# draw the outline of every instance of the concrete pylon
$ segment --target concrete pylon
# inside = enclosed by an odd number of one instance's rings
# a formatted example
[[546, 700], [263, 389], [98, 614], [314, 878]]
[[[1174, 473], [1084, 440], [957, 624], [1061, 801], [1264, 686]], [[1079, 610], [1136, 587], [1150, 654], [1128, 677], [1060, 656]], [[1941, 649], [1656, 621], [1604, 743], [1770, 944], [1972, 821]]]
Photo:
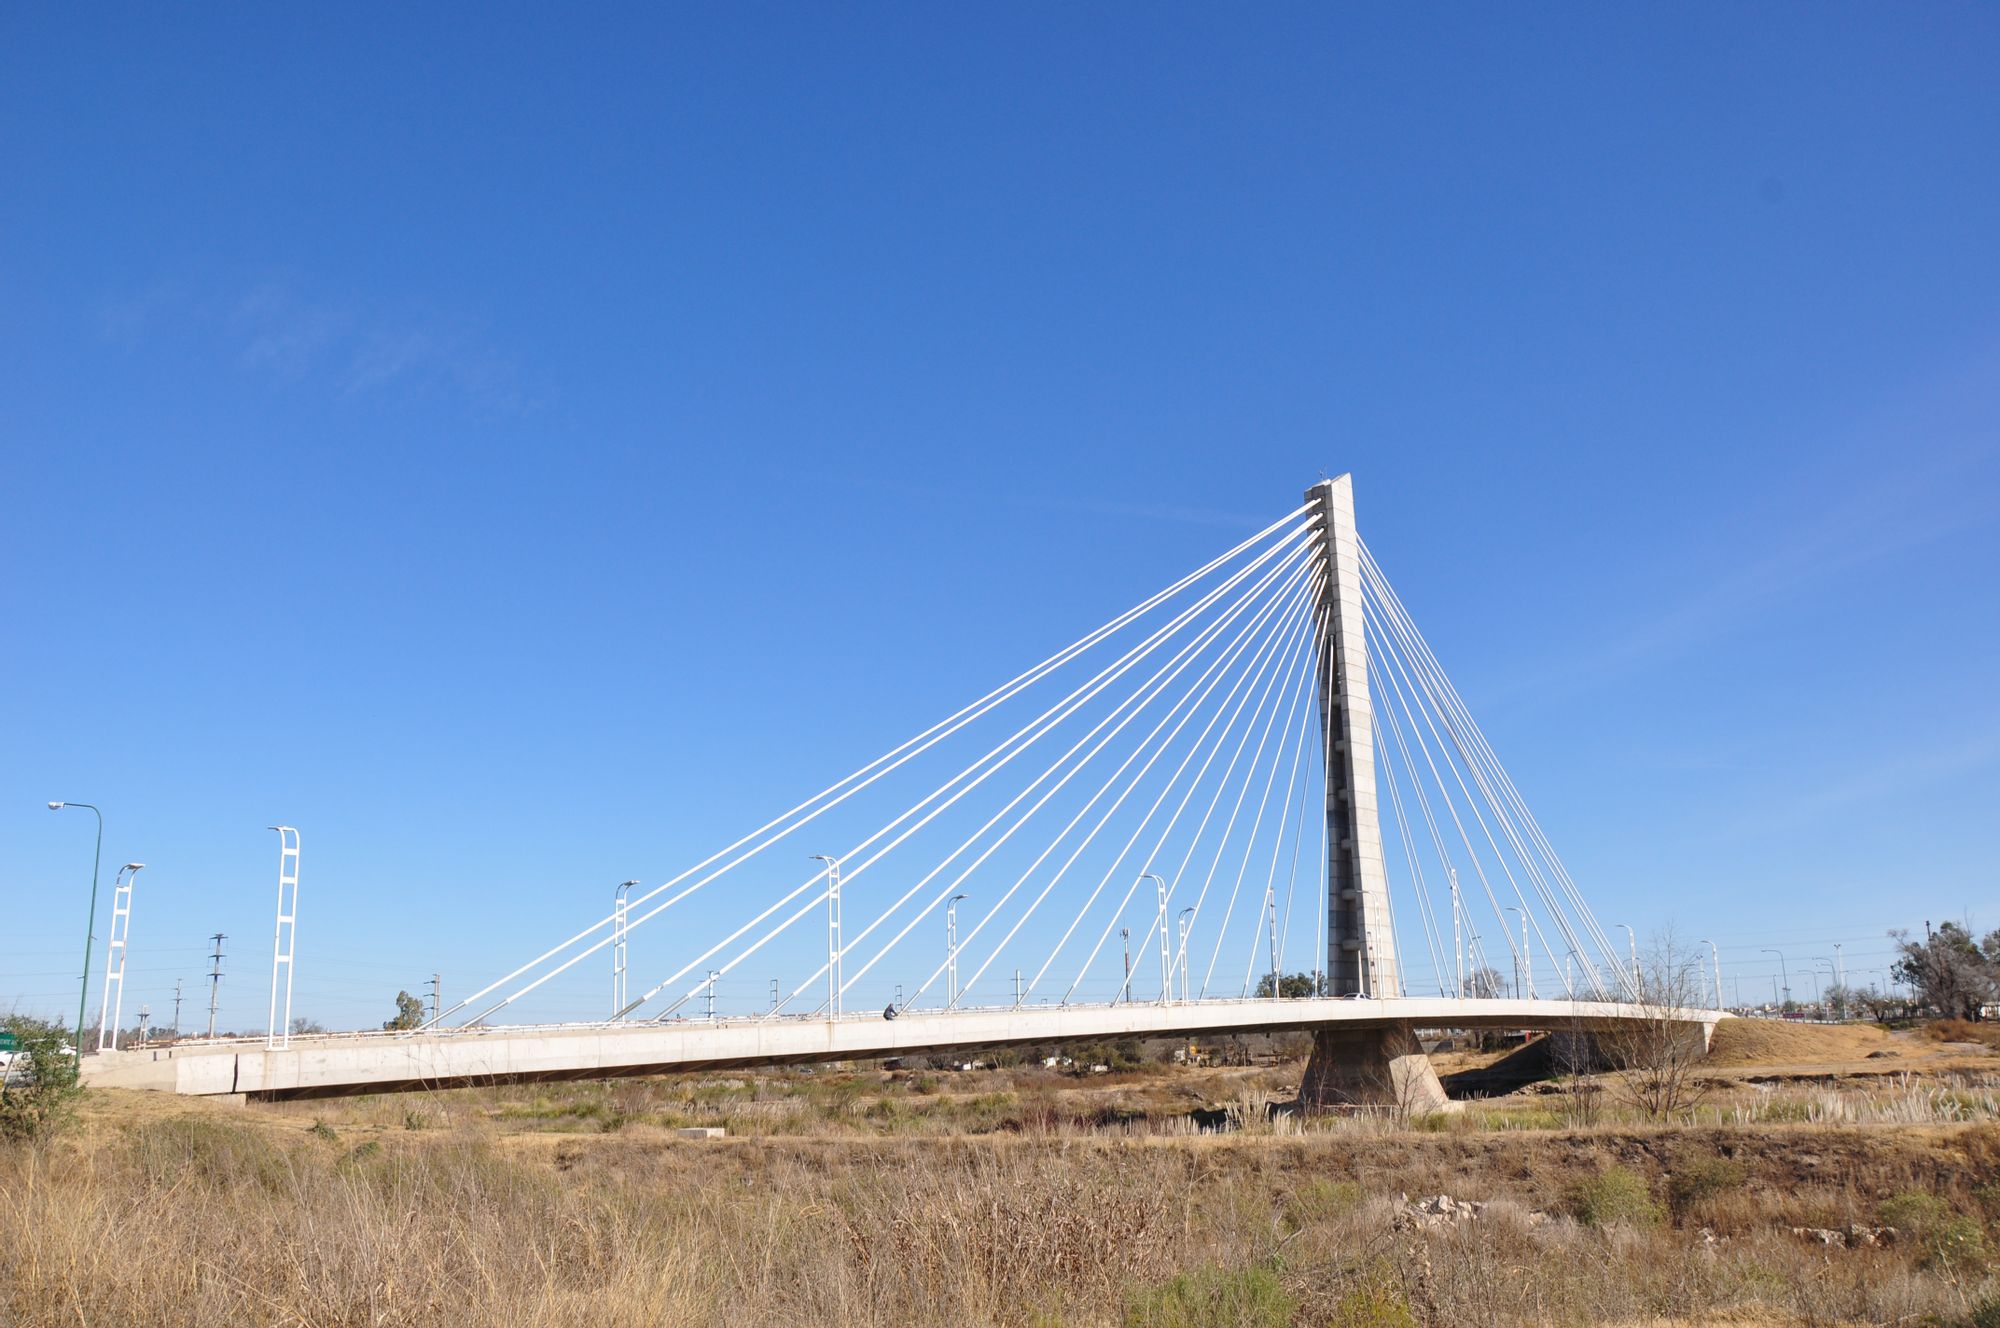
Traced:
[[1345, 1106], [1387, 1108], [1403, 1114], [1423, 1114], [1454, 1109], [1410, 1025], [1392, 1024], [1373, 1028], [1338, 1027], [1318, 1029], [1300, 1090], [1300, 1104], [1306, 1111], [1322, 1111]]
[[1361, 554], [1356, 528], [1351, 477], [1344, 475], [1308, 489], [1305, 500], [1315, 507], [1324, 556], [1319, 693], [1323, 727], [1328, 857], [1326, 967], [1329, 995], [1392, 998], [1401, 995], [1377, 803], [1373, 715], [1368, 680], [1368, 659]]
[[[1305, 501], [1314, 508], [1324, 557], [1319, 694], [1323, 728], [1328, 852], [1326, 966], [1329, 996], [1388, 999], [1402, 996], [1378, 811], [1361, 551], [1357, 534], [1351, 476], [1343, 475], [1308, 489]], [[1447, 1106], [1442, 1086], [1407, 1024], [1367, 1028], [1322, 1029], [1317, 1033], [1300, 1095], [1308, 1111], [1350, 1104], [1430, 1112]]]

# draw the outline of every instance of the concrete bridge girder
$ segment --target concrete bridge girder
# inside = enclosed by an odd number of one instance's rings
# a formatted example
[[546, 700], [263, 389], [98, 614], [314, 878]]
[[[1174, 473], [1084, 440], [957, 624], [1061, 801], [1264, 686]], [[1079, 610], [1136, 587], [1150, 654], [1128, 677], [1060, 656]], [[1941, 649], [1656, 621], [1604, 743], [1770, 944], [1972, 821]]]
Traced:
[[[1334, 999], [1209, 1001], [1185, 1004], [979, 1009], [946, 1013], [910, 1012], [892, 1021], [872, 1015], [832, 1020], [797, 1019], [577, 1025], [453, 1030], [441, 1033], [298, 1037], [285, 1049], [268, 1048], [262, 1039], [107, 1052], [84, 1060], [84, 1079], [93, 1086], [151, 1089], [190, 1095], [241, 1095], [276, 1098], [382, 1092], [456, 1085], [638, 1076], [718, 1068], [860, 1059], [1100, 1038], [1140, 1038], [1318, 1030], [1375, 1031], [1380, 1047], [1403, 1047], [1391, 1033], [1426, 1028], [1604, 1029], [1659, 1015], [1615, 1003], [1409, 998], [1390, 1001]], [[1691, 1010], [1670, 1015], [1708, 1035], [1720, 1013]]]

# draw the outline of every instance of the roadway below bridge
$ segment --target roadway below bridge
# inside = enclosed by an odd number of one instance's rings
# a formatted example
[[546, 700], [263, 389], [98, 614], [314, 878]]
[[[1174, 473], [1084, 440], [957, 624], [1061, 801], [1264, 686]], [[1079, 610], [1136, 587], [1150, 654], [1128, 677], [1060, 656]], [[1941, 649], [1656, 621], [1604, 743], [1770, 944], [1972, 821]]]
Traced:
[[283, 1048], [248, 1039], [184, 1042], [170, 1046], [104, 1052], [85, 1059], [82, 1070], [86, 1084], [204, 1096], [233, 1095], [265, 1100], [417, 1090], [456, 1086], [632, 1077], [718, 1069], [872, 1059], [1100, 1039], [1195, 1037], [1246, 1033], [1517, 1029], [1595, 1033], [1668, 1021], [1697, 1029], [1705, 1045], [1723, 1012], [1695, 1009], [1662, 1010], [1613, 1002], [1504, 999], [1399, 998], [1385, 999], [1202, 1000], [1187, 1003], [1001, 1007], [946, 1011], [909, 1011], [887, 1020], [880, 1012], [824, 1017], [765, 1017], [489, 1027], [295, 1037]]

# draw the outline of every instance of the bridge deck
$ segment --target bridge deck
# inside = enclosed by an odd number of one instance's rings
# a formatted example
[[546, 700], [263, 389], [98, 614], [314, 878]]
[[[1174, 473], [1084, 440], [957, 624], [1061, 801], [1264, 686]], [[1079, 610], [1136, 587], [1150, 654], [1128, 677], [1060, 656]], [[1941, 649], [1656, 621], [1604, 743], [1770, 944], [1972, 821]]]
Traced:
[[[1660, 1012], [1617, 1003], [1498, 999], [1407, 998], [1391, 1000], [1322, 999], [1201, 1001], [1186, 1004], [999, 1008], [907, 1013], [889, 1021], [876, 1012], [833, 1020], [805, 1017], [482, 1028], [416, 1033], [376, 1033], [294, 1038], [286, 1049], [268, 1049], [261, 1040], [231, 1040], [102, 1053], [83, 1062], [84, 1079], [95, 1086], [139, 1088], [193, 1095], [243, 1094], [260, 1098], [327, 1096], [485, 1083], [620, 1077], [702, 1069], [872, 1058], [1080, 1039], [1187, 1036], [1400, 1024], [1421, 1028], [1511, 1028], [1600, 1030], [1660, 1017]], [[1682, 1009], [1669, 1016], [1711, 1032], [1720, 1012]]]

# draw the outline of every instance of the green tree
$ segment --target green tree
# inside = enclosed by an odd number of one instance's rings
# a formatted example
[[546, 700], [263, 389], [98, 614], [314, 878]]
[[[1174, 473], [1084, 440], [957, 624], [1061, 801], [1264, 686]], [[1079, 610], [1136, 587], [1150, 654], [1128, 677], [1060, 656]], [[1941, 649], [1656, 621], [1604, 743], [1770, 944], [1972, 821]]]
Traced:
[[24, 1016], [7, 1016], [0, 1024], [15, 1035], [18, 1046], [11, 1061], [0, 1074], [0, 1140], [37, 1142], [52, 1135], [70, 1119], [75, 1101], [81, 1094], [74, 1054], [68, 1049], [66, 1033], [60, 1026]]
[[418, 1029], [424, 1023], [424, 1007], [422, 1001], [406, 991], [398, 991], [396, 998], [397, 1013], [392, 1019], [384, 1023], [383, 1028], [390, 1031], [403, 1031]]
[[[1278, 985], [1278, 993], [1281, 999], [1309, 998], [1315, 995], [1316, 978], [1313, 973], [1284, 974]], [[1258, 999], [1269, 999], [1272, 993], [1273, 975], [1266, 973], [1260, 980], [1255, 994]]]

